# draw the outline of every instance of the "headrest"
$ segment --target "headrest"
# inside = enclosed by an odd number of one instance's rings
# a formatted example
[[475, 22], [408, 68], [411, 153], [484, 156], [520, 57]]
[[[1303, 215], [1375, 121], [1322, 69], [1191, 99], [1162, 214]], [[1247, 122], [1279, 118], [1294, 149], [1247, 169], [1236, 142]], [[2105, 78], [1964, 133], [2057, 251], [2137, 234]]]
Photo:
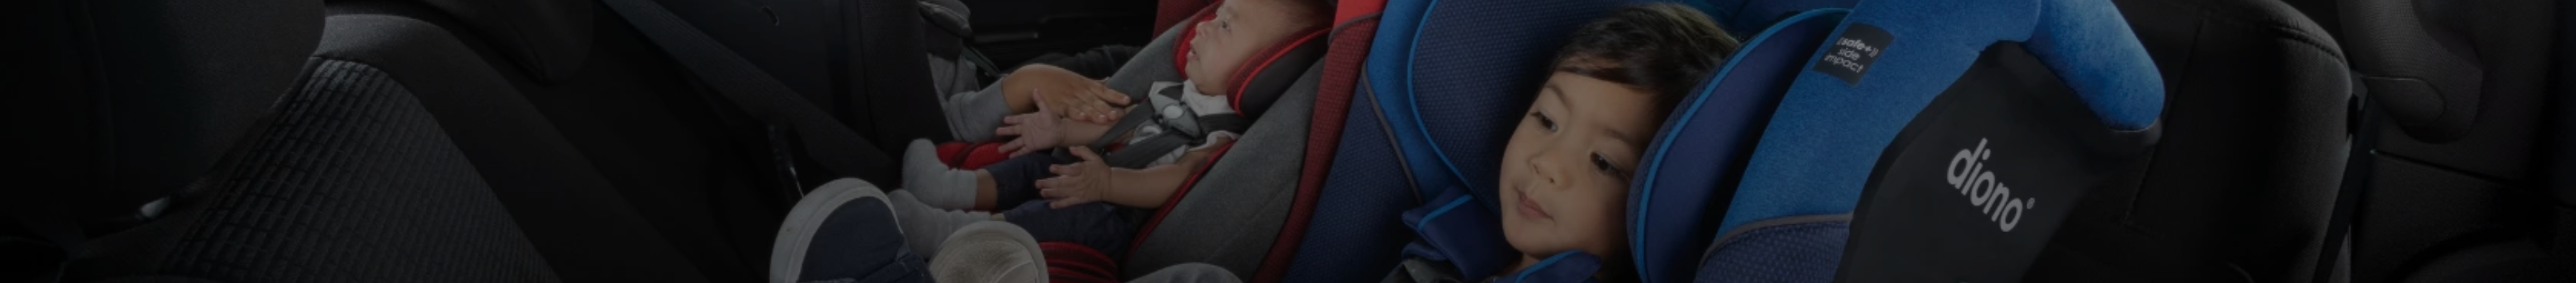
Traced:
[[1306, 74], [1325, 53], [1328, 44], [1325, 39], [1327, 31], [1319, 27], [1297, 33], [1296, 38], [1266, 48], [1253, 58], [1259, 61], [1248, 62], [1232, 73], [1231, 100], [1235, 111], [1255, 120]]
[[446, 13], [465, 25], [540, 81], [553, 81], [566, 78], [577, 72], [586, 59], [592, 43], [594, 2], [579, 0], [418, 0]]
[[1797, 148], [1763, 148], [1756, 154], [1756, 166], [1750, 167], [1736, 201], [1721, 224], [1720, 230], [1761, 218], [1851, 211], [1880, 152], [1896, 137], [1896, 133], [1962, 75], [1991, 44], [2018, 42], [2067, 85], [2107, 130], [2145, 130], [2162, 113], [2163, 84], [2143, 49], [2114, 8], [2104, 1], [2074, 0], [1976, 1], [1972, 6], [1942, 1], [1885, 0], [1863, 3], [1836, 33], [1834, 45], [1812, 59], [1813, 67], [1802, 72], [1762, 140], [1761, 144], [1805, 144]]
[[5, 11], [12, 50], [0, 83], [12, 87], [4, 99], [10, 132], [26, 155], [15, 168], [30, 170], [27, 189], [65, 193], [65, 198], [33, 199], [76, 206], [82, 219], [134, 214], [139, 205], [178, 191], [213, 167], [297, 80], [306, 58], [317, 45], [322, 28], [322, 2], [317, 0], [195, 1], [113, 1], [39, 0]]
[[[2134, 162], [2154, 143], [2154, 127], [2163, 107], [2163, 83], [2147, 54], [2116, 9], [2103, 0], [2017, 0], [1997, 1], [1873, 0], [1859, 3], [1825, 47], [1807, 62], [1774, 116], [1718, 229], [1724, 234], [1752, 221], [1800, 215], [1854, 213], [1851, 251], [1843, 257], [1842, 279], [1865, 282], [1942, 280], [2014, 281], [2050, 234], [2078, 195]], [[1921, 232], [1911, 239], [1889, 231]]]
[[[1363, 72], [1370, 92], [1383, 114], [1418, 190], [1437, 190], [1452, 187], [1467, 187], [1491, 209], [1496, 198], [1497, 165], [1517, 116], [1525, 110], [1551, 70], [1548, 66], [1575, 27], [1604, 15], [1628, 1], [1608, 0], [1538, 1], [1497, 0], [1450, 0], [1425, 3], [1389, 2]], [[1427, 191], [1416, 194], [1427, 198]]]
[[[1293, 33], [1291, 38], [1274, 44], [1257, 52], [1236, 70], [1230, 72], [1232, 85], [1226, 86], [1235, 111], [1249, 118], [1257, 118], [1282, 96], [1325, 52], [1327, 28], [1322, 25]], [[1174, 70], [1186, 77], [1187, 56], [1191, 47], [1191, 40], [1195, 35], [1195, 29], [1183, 26], [1177, 30], [1183, 33], [1175, 43], [1172, 63]], [[1209, 5], [1185, 23], [1194, 24], [1212, 18], [1217, 5]]]
[[1747, 0], [1710, 0], [1703, 2], [1703, 10], [1732, 34], [1756, 34], [1788, 17], [1812, 10], [1830, 8], [1850, 8], [1860, 0], [1767, 0], [1763, 1]]
[[1642, 282], [1690, 282], [1696, 272], [1695, 264], [1711, 238], [1718, 236], [1714, 221], [1733, 196], [1744, 166], [1781, 96], [1789, 89], [1790, 81], [1849, 11], [1842, 9], [1822, 9], [1797, 14], [1755, 35], [1706, 81], [1674, 110], [1646, 151], [1629, 194], [1628, 242]]

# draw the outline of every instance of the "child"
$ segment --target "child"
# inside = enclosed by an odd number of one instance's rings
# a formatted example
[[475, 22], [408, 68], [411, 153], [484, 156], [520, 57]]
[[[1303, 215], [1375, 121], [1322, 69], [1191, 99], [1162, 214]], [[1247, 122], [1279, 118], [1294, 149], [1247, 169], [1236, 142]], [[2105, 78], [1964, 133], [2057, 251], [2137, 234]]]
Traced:
[[1470, 196], [1456, 189], [1422, 208], [1408, 211], [1404, 221], [1430, 235], [1481, 237], [1499, 234], [1503, 244], [1476, 245], [1498, 241], [1457, 241], [1427, 236], [1405, 250], [1406, 260], [1386, 281], [1441, 282], [1511, 281], [1516, 282], [1630, 281], [1624, 226], [1630, 174], [1665, 117], [1682, 97], [1741, 44], [1718, 28], [1710, 18], [1686, 6], [1667, 2], [1625, 7], [1577, 29], [1552, 65], [1553, 71], [1508, 142], [1500, 172], [1498, 217], [1482, 209], [1458, 209], [1439, 212], [1439, 208]]
[[[984, 128], [999, 136], [1017, 136], [998, 148], [1014, 157], [977, 169], [957, 169], [940, 161], [937, 147], [925, 141], [915, 141], [906, 152], [904, 188], [889, 195], [909, 242], [918, 253], [936, 254], [941, 240], [964, 225], [981, 220], [1005, 220], [1024, 227], [1040, 241], [1073, 241], [1114, 256], [1123, 251], [1133, 229], [1111, 205], [1152, 209], [1161, 206], [1208, 154], [1235, 139], [1250, 122], [1235, 114], [1227, 97], [1232, 73], [1262, 49], [1323, 24], [1329, 12], [1318, 0], [1233, 0], [1220, 3], [1213, 18], [1195, 24], [1183, 71], [1186, 82], [1155, 82], [1144, 104], [1117, 111], [1060, 108], [1091, 107], [1055, 102], [1099, 98], [1118, 102], [1126, 97], [1075, 73], [1051, 66], [1031, 65], [1003, 78], [997, 88], [1009, 113], [1026, 113], [1001, 118], [999, 127]], [[991, 120], [1002, 107], [970, 108], [948, 105], [953, 127], [968, 127]], [[1153, 117], [1131, 117], [1132, 128], [1093, 123], [1107, 115], [1058, 116], [1065, 111], [1084, 113], [1152, 111]], [[1125, 147], [1104, 156], [1085, 146], [1066, 147], [1075, 159], [1034, 153], [1064, 145], [1088, 144], [1100, 140], [1117, 141]], [[963, 135], [968, 129], [953, 129]]]

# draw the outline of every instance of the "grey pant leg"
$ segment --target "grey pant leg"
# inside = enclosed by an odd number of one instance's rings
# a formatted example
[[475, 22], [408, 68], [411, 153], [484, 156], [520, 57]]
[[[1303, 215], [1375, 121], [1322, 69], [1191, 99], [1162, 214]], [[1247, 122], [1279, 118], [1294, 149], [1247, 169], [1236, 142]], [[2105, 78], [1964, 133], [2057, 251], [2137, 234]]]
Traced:
[[994, 141], [994, 130], [1002, 125], [1001, 119], [1011, 114], [999, 83], [995, 82], [975, 91], [954, 93], [941, 98], [942, 112], [947, 116], [950, 130], [958, 141], [975, 142]]
[[1238, 283], [1243, 282], [1231, 272], [1221, 267], [1202, 263], [1187, 263], [1164, 268], [1127, 282], [1132, 283], [1179, 283], [1183, 282], [1206, 283]]

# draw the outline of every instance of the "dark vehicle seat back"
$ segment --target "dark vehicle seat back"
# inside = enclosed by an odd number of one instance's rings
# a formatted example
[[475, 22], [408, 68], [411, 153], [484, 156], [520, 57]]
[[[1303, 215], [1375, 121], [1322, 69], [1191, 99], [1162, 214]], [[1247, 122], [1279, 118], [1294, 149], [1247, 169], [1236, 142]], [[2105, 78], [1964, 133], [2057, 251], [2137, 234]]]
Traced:
[[2146, 1], [2112, 0], [2158, 67], [2168, 97], [2159, 145], [2147, 167], [2130, 183], [2099, 187], [2082, 199], [2058, 203], [2076, 207], [2025, 279], [2032, 281], [2067, 281], [2310, 282], [2331, 263], [2319, 258], [2320, 252], [2331, 251], [2333, 202], [2346, 177], [2344, 164], [2350, 148], [2350, 111], [2356, 98], [2334, 39], [2288, 6], [2268, 1]]
[[2350, 278], [2354, 282], [2562, 282], [2576, 279], [2576, 248], [2565, 234], [2576, 233], [2576, 203], [2569, 202], [2566, 118], [2572, 112], [2567, 77], [2570, 20], [2576, 15], [2564, 1], [2445, 1], [2353, 0], [2296, 2], [2338, 37], [2369, 100], [2361, 132], [2365, 153], [2352, 157], [2368, 174], [2358, 191], [2348, 193]]
[[77, 223], [62, 243], [74, 246], [61, 281], [142, 280], [247, 282], [354, 281], [400, 278], [498, 282], [554, 282], [560, 279], [495, 191], [502, 179], [471, 154], [480, 146], [449, 134], [484, 126], [435, 118], [433, 103], [384, 80], [390, 74], [341, 61], [307, 58], [327, 32], [319, 1], [194, 2], [190, 1], [38, 1], [13, 18], [30, 24], [9, 26], [29, 31], [11, 42], [34, 43], [24, 64], [9, 64], [11, 85], [46, 86], [35, 92], [11, 96], [12, 134], [39, 138], [43, 151], [21, 168], [59, 168], [30, 178], [49, 178], [37, 197], [7, 196], [11, 210], [50, 206], [70, 213], [12, 216]]

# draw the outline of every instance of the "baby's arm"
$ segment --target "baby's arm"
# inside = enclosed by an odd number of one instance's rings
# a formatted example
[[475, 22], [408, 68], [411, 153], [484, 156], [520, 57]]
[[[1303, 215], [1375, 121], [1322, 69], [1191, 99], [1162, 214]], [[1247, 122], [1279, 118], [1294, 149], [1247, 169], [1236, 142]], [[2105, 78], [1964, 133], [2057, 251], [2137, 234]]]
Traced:
[[[1216, 150], [1233, 140], [1218, 136], [1209, 146], [1186, 152], [1172, 164], [1138, 169], [1110, 168], [1100, 163], [1097, 157], [1084, 153], [1080, 154], [1086, 161], [1077, 164], [1057, 165], [1053, 169], [1061, 176], [1040, 181], [1042, 196], [1055, 199], [1055, 206], [1062, 207], [1092, 201], [1106, 201], [1117, 205], [1142, 208], [1157, 208], [1166, 203], [1187, 179], [1193, 170], [1204, 164], [1206, 159]], [[1088, 178], [1096, 175], [1105, 178]]]
[[[1083, 145], [1100, 140], [1111, 129], [1111, 125], [1085, 123], [1068, 118], [1059, 117], [1049, 109], [1027, 114], [1015, 115], [1004, 119], [1005, 126], [996, 129], [995, 134], [1003, 136], [1020, 136], [997, 148], [1013, 157], [1054, 148]], [[1127, 139], [1131, 133], [1122, 133], [1119, 139]]]

